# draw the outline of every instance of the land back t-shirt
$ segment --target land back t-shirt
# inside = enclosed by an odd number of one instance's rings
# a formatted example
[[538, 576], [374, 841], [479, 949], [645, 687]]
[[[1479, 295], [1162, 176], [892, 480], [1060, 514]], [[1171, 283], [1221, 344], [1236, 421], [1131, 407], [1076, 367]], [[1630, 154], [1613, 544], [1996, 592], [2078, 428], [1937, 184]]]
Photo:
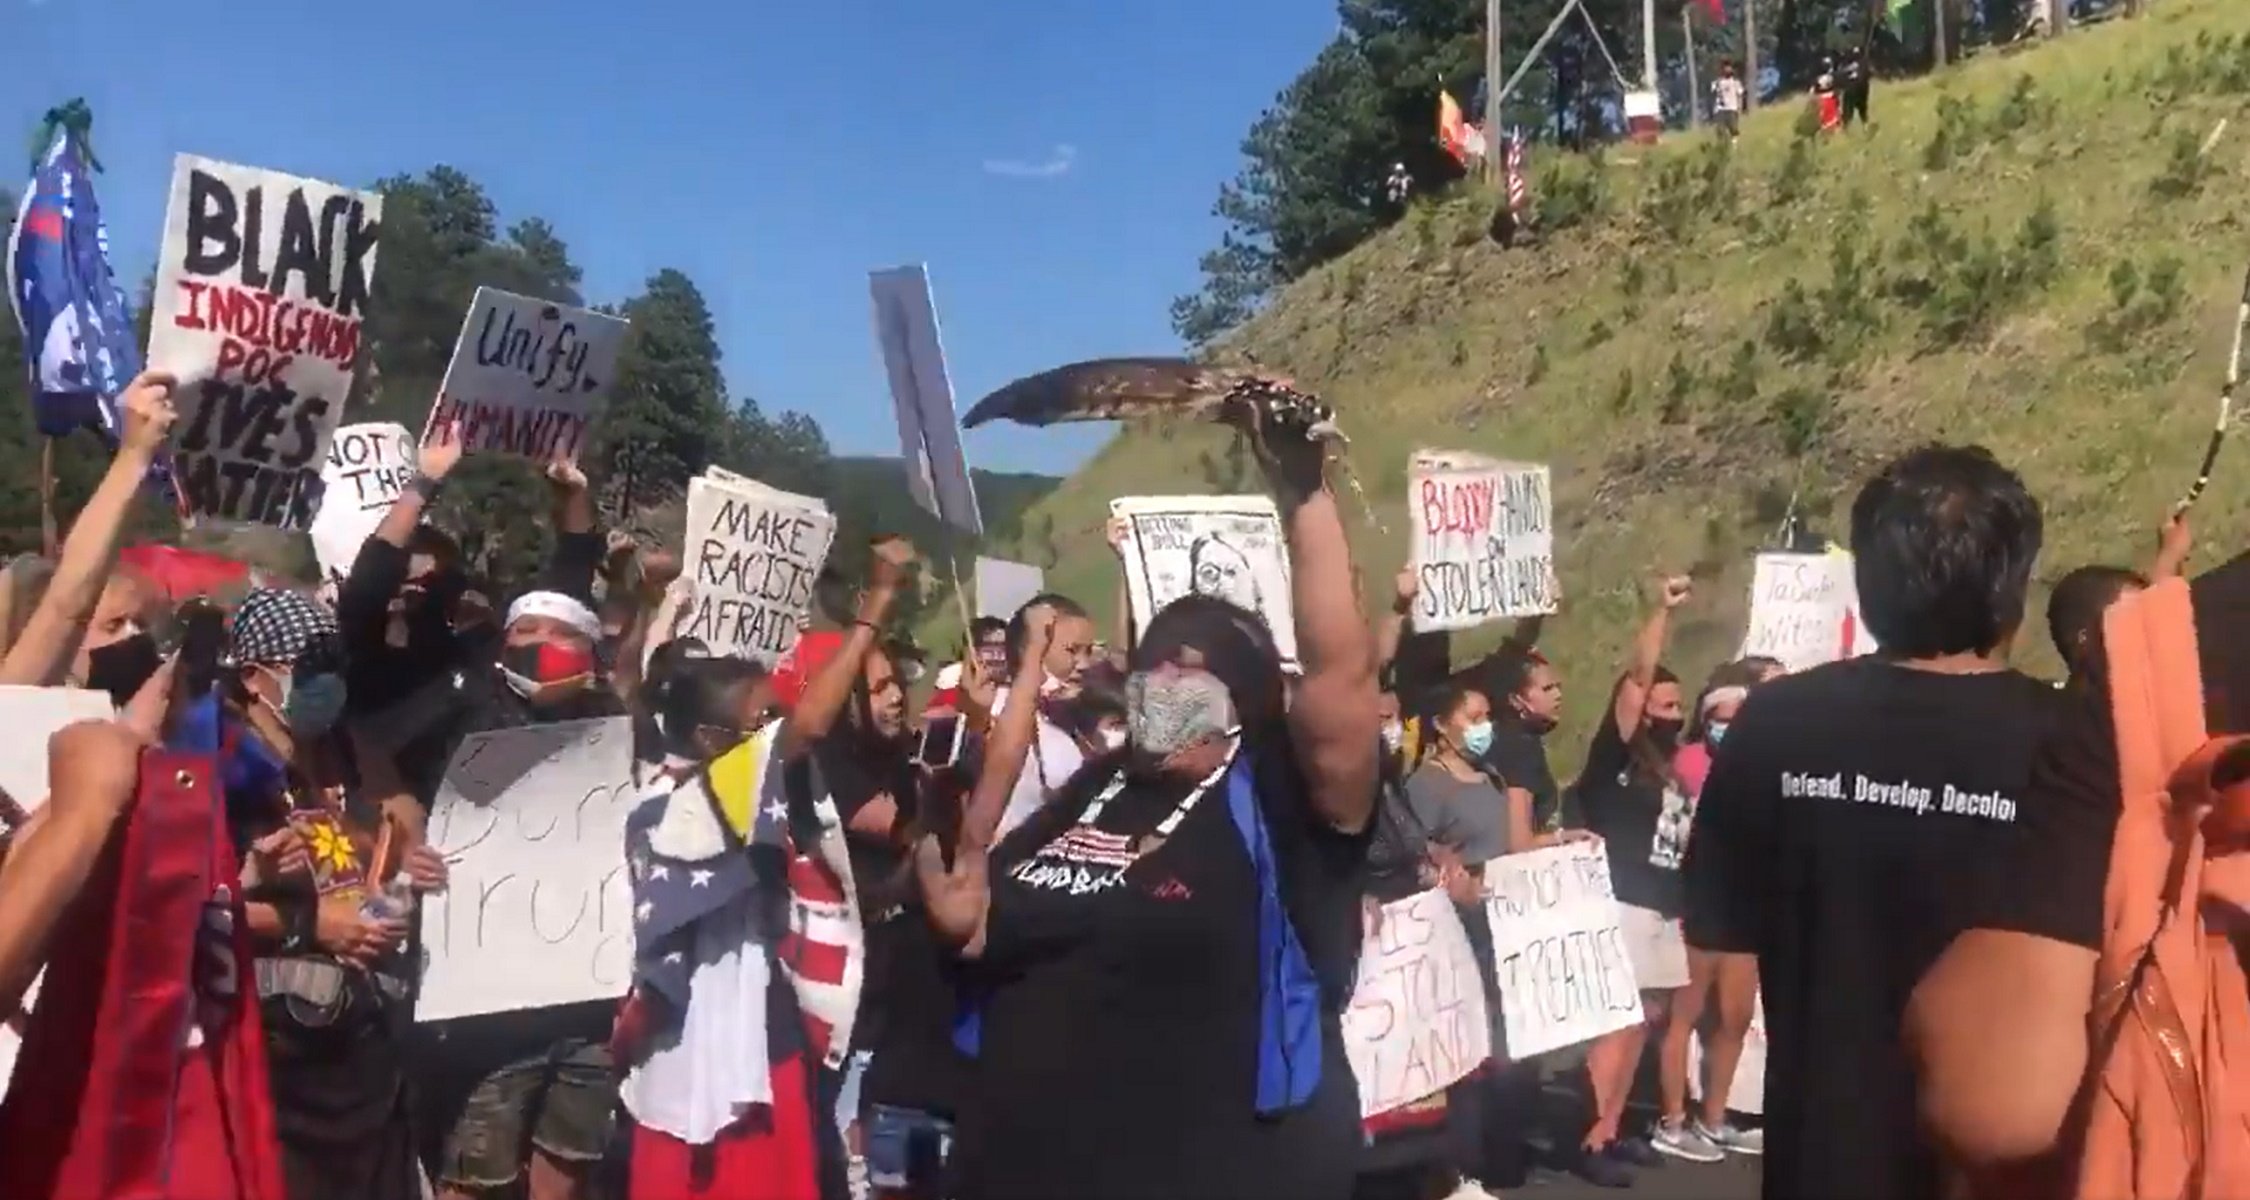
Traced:
[[1906, 1003], [1916, 982], [1974, 913], [1975, 875], [2007, 848], [2023, 815], [2032, 757], [2059, 709], [2058, 691], [2014, 671], [1948, 676], [1861, 657], [1764, 684], [1752, 693], [1718, 751], [1700, 799], [1684, 868], [1686, 940], [1701, 949], [1758, 954], [1768, 1030], [1765, 1196], [1900, 1200], [1937, 1194], [1937, 1162], [1919, 1134], [1914, 1107], [1914, 1078], [1898, 1037]]

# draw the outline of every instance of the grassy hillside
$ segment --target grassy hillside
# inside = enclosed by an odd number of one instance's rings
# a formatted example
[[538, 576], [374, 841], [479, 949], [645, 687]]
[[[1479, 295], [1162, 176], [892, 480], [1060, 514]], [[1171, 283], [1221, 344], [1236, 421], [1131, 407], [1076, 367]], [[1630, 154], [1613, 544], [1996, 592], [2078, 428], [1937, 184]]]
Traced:
[[[902, 460], [887, 457], [857, 456], [833, 459], [831, 507], [855, 509], [870, 529], [904, 534], [919, 544], [938, 549], [947, 543], [936, 519], [915, 505], [907, 488]], [[971, 475], [986, 528], [994, 538], [1015, 539], [1025, 513], [1054, 490], [1059, 481], [1052, 477], [1025, 473], [1004, 473], [973, 469]]]
[[[1490, 200], [1466, 191], [1424, 203], [1396, 228], [1297, 284], [1227, 347], [1290, 373], [1337, 405], [1354, 440], [1349, 462], [1385, 529], [1363, 521], [1354, 533], [1369, 587], [1385, 586], [1404, 556], [1404, 464], [1416, 447], [1460, 448], [1553, 464], [1564, 609], [1546, 640], [1572, 683], [1571, 724], [1583, 730], [1636, 623], [1638, 584], [1657, 570], [1693, 570], [1702, 591], [1678, 628], [1673, 663], [1692, 678], [1734, 650], [1743, 631], [1751, 556], [1772, 534], [1794, 494], [1817, 528], [1840, 537], [1850, 494], [1874, 462], [1927, 439], [1983, 442], [2027, 476], [2049, 514], [2042, 583], [2084, 562], [2145, 559], [2157, 518], [2188, 482], [2208, 430], [2250, 242], [2250, 43], [2239, 0], [2173, 0], [2139, 21], [2117, 21], [2011, 57], [1987, 56], [1935, 79], [1876, 86], [1873, 130], [1827, 139], [1803, 131], [1795, 104], [1756, 113], [1735, 151], [1691, 134], [1589, 160], [1535, 150], [1532, 185], [1542, 235], [1509, 251], [1483, 236]], [[1247, 476], [1217, 430], [1198, 427], [1130, 429], [1026, 516], [1023, 556], [1054, 561], [1050, 580], [1097, 606], [1113, 602], [1112, 564], [1099, 530], [1113, 495], [1233, 490]], [[2250, 500], [2250, 446], [2233, 445], [2198, 516], [2203, 564], [2235, 553]], [[2055, 667], [2043, 632], [2027, 628], [2017, 658], [2034, 671]], [[1496, 627], [1457, 641], [1456, 660], [1498, 639]], [[2221, 117], [2234, 126], [2207, 156], [2199, 148]]]

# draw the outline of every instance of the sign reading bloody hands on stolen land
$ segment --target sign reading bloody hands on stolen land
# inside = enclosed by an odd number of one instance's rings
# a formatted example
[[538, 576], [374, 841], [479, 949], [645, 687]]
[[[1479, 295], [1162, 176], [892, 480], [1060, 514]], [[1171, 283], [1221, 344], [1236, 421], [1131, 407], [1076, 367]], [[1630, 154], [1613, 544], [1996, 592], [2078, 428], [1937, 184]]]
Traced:
[[613, 316], [480, 286], [469, 309], [422, 439], [427, 445], [434, 430], [449, 422], [458, 431], [465, 453], [506, 453], [540, 462], [577, 461], [592, 423], [605, 406], [629, 322]]
[[307, 179], [184, 155], [176, 159], [154, 296], [147, 367], [177, 376], [180, 419], [173, 434], [178, 482], [187, 511], [194, 516], [299, 530], [309, 525], [321, 497], [321, 469], [359, 357], [380, 231], [381, 197]]

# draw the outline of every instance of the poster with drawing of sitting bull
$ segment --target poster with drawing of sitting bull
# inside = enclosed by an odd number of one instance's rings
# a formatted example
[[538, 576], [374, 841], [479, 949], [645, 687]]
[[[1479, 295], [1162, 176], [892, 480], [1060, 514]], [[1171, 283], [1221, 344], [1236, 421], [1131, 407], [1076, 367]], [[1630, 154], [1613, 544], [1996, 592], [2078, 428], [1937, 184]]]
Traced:
[[1111, 501], [1111, 516], [1125, 524], [1125, 536], [1120, 547], [1135, 630], [1142, 629], [1153, 614], [1182, 595], [1199, 594], [1223, 598], [1262, 617], [1271, 630], [1288, 671], [1298, 670], [1287, 555], [1276, 504], [1266, 496], [1122, 497]]

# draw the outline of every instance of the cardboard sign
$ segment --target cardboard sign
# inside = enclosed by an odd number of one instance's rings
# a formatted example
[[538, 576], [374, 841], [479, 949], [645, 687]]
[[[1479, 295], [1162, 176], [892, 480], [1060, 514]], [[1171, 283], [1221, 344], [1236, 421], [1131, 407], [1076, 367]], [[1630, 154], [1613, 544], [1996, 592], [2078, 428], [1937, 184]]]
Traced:
[[1742, 655], [1773, 657], [1793, 672], [1874, 651], [1877, 645], [1859, 619], [1853, 557], [1841, 550], [1823, 554], [1767, 553], [1758, 555], [1751, 590], [1749, 627]]
[[1137, 635], [1154, 615], [1182, 595], [1197, 594], [1222, 598], [1265, 619], [1287, 670], [1298, 670], [1289, 564], [1277, 509], [1265, 496], [1122, 497], [1111, 501], [1111, 516], [1125, 520], [1128, 534], [1122, 550], [1130, 607]]
[[1556, 612], [1552, 509], [1547, 466], [1503, 463], [1464, 453], [1424, 451], [1412, 458], [1409, 474], [1409, 503], [1413, 532], [1413, 559], [1419, 579], [1413, 626], [1423, 632], [1467, 629], [1495, 620]]
[[415, 440], [403, 426], [384, 422], [344, 426], [334, 433], [322, 474], [323, 492], [320, 508], [308, 531], [324, 577], [340, 583], [348, 575], [360, 549], [417, 473], [418, 453]]
[[[1751, 1024], [1746, 1033], [1740, 1058], [1727, 1095], [1726, 1107], [1733, 1112], [1762, 1116], [1766, 1067], [1767, 1037], [1761, 992], [1755, 999]], [[1700, 1031], [1691, 1039], [1689, 1047], [1688, 1080], [1691, 1094], [1700, 1100], [1703, 1088], [1703, 1054], [1702, 1037]]]
[[1379, 924], [1364, 940], [1353, 999], [1341, 1019], [1346, 1050], [1358, 1084], [1363, 1118], [1397, 1109], [1448, 1087], [1481, 1065], [1492, 1053], [1490, 1020], [1478, 960], [1450, 897], [1435, 889], [1383, 906]]
[[1641, 996], [1619, 927], [1620, 920], [1604, 847], [1598, 842], [1575, 842], [1495, 859], [1485, 865], [1486, 910], [1494, 936], [1494, 950], [1508, 1057], [1518, 1060], [1582, 1042], [1639, 1023], [1643, 1018]]
[[977, 616], [1010, 620], [1022, 606], [1043, 593], [1045, 589], [1043, 569], [1028, 564], [980, 556], [975, 563], [974, 582]]
[[190, 516], [303, 530], [320, 504], [321, 472], [359, 354], [380, 231], [381, 197], [309, 179], [183, 155], [177, 158], [156, 280], [147, 367], [176, 375], [178, 419], [172, 441], [180, 490]]
[[444, 776], [429, 819], [428, 840], [449, 862], [449, 890], [424, 898], [422, 932], [427, 960], [415, 1018], [423, 1022], [620, 998], [629, 987], [634, 938], [625, 854], [625, 820], [636, 801], [630, 723], [625, 717], [525, 727], [471, 735], [465, 739]]
[[505, 453], [543, 463], [561, 459], [576, 462], [587, 441], [589, 428], [605, 406], [629, 322], [617, 317], [480, 286], [470, 306], [422, 438], [425, 444], [440, 423], [455, 422], [466, 453]]
[[836, 520], [821, 501], [775, 490], [753, 482], [731, 483], [708, 477], [690, 480], [686, 510], [684, 576], [692, 583], [692, 603], [675, 636], [703, 640], [715, 654], [740, 656], [770, 666], [789, 652], [799, 636], [799, 618], [808, 611], [816, 581], [828, 555], [836, 530]]
[[877, 339], [882, 352], [892, 395], [910, 493], [921, 508], [949, 524], [977, 537], [985, 532], [965, 454], [926, 267], [919, 264], [871, 273], [870, 282]]

